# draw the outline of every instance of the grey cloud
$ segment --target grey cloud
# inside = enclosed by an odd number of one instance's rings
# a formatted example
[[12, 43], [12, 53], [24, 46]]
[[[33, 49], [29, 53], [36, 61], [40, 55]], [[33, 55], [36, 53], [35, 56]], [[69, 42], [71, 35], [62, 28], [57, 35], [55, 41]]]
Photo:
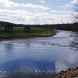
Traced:
[[[0, 6], [0, 20], [6, 20], [11, 22], [18, 23], [29, 24], [27, 23], [32, 24], [47, 24], [52, 23], [50, 24], [55, 23], [59, 23], [66, 22], [64, 23], [71, 22], [71, 17], [70, 19], [71, 16], [70, 15], [60, 14], [62, 15], [58, 14], [60, 15], [56, 14], [59, 12], [54, 10], [53, 10], [50, 8], [45, 4], [42, 3], [44, 3], [48, 0], [29, 0], [31, 2], [27, 3], [24, 3], [27, 1], [27, 0], [24, 1], [23, 3], [24, 0], [20, 0], [21, 1], [23, 2], [21, 2], [17, 1], [19, 0], [14, 1], [15, 0], [4, 0], [6, 1], [0, 0], [0, 4], [3, 4], [1, 5]], [[41, 1], [41, 4], [37, 4], [36, 2], [40, 3]], [[34, 1], [35, 3], [32, 2]]]
[[46, 3], [47, 0], [11, 0], [18, 3], [28, 3], [37, 4], [41, 4]]

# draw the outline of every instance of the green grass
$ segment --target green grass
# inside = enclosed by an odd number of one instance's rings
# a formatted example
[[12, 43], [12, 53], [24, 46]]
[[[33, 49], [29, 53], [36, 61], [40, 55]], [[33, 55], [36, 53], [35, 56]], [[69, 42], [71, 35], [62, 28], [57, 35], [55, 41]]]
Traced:
[[56, 32], [56, 31], [48, 27], [31, 27], [31, 30], [30, 31], [26, 30], [25, 32], [23, 27], [18, 27], [16, 28], [15, 28], [14, 32], [8, 32], [0, 31], [0, 38], [20, 38], [33, 37], [45, 37], [54, 35]]

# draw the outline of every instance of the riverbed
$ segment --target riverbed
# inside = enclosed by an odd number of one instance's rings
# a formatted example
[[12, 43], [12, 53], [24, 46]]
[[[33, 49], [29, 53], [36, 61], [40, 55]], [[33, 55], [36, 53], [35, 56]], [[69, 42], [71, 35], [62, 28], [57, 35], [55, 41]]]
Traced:
[[25, 72], [45, 72], [45, 71], [50, 73], [55, 72], [60, 72], [61, 70], [65, 70], [69, 68], [74, 66], [78, 66], [78, 32], [66, 31], [57, 30], [56, 35], [49, 37], [40, 37], [32, 38], [22, 39], [6, 40], [0, 41], [0, 69], [1, 73], [3, 71], [14, 72], [18, 71]]

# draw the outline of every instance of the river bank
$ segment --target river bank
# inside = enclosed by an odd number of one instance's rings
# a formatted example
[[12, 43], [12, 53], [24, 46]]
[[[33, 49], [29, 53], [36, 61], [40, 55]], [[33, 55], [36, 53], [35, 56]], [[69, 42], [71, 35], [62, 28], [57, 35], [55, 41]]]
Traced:
[[70, 68], [64, 71], [62, 71], [55, 76], [54, 78], [78, 78], [78, 67], [74, 67]]
[[32, 27], [31, 30], [26, 30], [24, 31], [23, 27], [18, 27], [14, 30], [16, 31], [10, 32], [8, 32], [0, 31], [0, 39], [11, 39], [15, 38], [13, 39], [18, 38], [23, 38], [36, 37], [48, 37], [54, 35], [56, 33], [55, 29], [51, 29], [47, 27]]

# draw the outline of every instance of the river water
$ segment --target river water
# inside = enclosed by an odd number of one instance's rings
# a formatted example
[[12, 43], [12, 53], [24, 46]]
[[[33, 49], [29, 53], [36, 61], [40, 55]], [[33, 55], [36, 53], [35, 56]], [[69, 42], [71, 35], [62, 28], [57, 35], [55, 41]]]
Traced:
[[0, 41], [0, 71], [6, 71], [13, 72], [17, 71], [38, 72], [45, 72], [43, 71], [50, 72], [58, 72], [62, 70], [66, 70], [66, 69], [71, 67], [73, 66], [77, 66], [78, 64], [78, 32], [66, 31], [62, 31], [58, 30], [56, 34], [57, 35], [55, 35], [51, 37], [44, 37], [32, 38], [22, 39], [8, 40]]

